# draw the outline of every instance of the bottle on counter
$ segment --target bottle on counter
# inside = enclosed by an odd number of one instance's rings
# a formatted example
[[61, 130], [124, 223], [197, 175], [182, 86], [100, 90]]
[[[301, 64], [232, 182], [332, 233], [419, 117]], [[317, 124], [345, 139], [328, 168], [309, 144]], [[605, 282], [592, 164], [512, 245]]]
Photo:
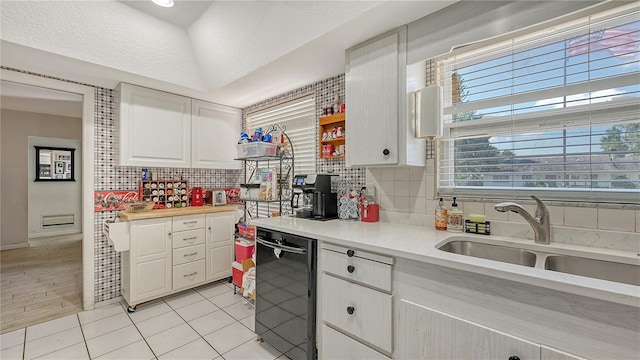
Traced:
[[439, 198], [439, 203], [435, 208], [435, 229], [438, 230], [447, 230], [447, 214], [448, 210], [447, 209], [443, 204], [443, 198]]
[[453, 202], [450, 209], [447, 213], [447, 231], [452, 232], [463, 232], [464, 226], [463, 211], [458, 208], [458, 204], [456, 202], [456, 197], [453, 197]]

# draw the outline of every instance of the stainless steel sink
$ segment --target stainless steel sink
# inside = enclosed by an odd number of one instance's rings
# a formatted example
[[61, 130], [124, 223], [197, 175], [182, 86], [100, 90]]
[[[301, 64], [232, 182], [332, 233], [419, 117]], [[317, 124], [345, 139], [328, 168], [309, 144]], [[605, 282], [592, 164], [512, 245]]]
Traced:
[[522, 249], [511, 247], [481, 243], [472, 241], [450, 241], [440, 246], [438, 249], [452, 253], [492, 260], [525, 266], [534, 267], [536, 262], [536, 255], [529, 251]]
[[544, 267], [548, 270], [560, 272], [594, 278], [640, 286], [640, 266], [636, 265], [620, 263], [566, 255], [551, 255], [546, 258]]

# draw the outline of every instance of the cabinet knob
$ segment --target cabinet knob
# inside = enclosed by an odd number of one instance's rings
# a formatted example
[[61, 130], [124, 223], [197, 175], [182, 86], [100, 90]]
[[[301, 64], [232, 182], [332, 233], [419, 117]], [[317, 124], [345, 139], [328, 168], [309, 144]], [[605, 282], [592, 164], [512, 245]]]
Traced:
[[355, 253], [354, 250], [349, 249], [348, 251], [347, 249], [347, 253], [346, 251], [348, 257], [353, 257]]
[[520, 358], [518, 356], [514, 355], [512, 356], [511, 356], [507, 359], [510, 360], [520, 360]]
[[170, 232], [169, 231], [168, 236], [171, 236], [173, 234]]
[[355, 269], [355, 267], [351, 265], [349, 265], [348, 267], [347, 265], [347, 270], [349, 273], [353, 273]]
[[388, 155], [390, 154], [390, 150], [385, 148], [383, 151], [383, 155], [387, 156]]
[[208, 229], [210, 232], [212, 228], [211, 227], [210, 225], [208, 228]]
[[348, 306], [347, 309], [347, 313], [350, 315], [354, 313], [355, 309], [353, 306]]

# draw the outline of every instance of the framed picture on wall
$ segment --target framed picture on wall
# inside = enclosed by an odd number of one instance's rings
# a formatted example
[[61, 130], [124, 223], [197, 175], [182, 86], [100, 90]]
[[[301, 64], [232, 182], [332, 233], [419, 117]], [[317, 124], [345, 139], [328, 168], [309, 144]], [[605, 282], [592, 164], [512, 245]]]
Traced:
[[35, 150], [35, 181], [75, 181], [74, 172], [75, 168], [74, 163], [74, 155], [75, 149], [71, 148], [63, 148], [44, 146], [34, 146]]
[[64, 163], [63, 161], [55, 161], [55, 174], [64, 174], [65, 170]]

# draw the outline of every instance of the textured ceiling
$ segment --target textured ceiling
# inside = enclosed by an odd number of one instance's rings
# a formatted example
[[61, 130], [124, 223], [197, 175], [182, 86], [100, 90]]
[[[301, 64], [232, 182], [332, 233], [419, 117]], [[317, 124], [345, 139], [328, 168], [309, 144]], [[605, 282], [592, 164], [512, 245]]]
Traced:
[[186, 3], [201, 13], [184, 9], [180, 12], [187, 15], [177, 24], [161, 19], [167, 14], [151, 14], [158, 9], [145, 10], [146, 5], [124, 1], [20, 1], [2, 0], [0, 4], [1, 61], [3, 65], [110, 88], [123, 81], [243, 108], [271, 96], [344, 72], [344, 50], [366, 39], [450, 5], [453, 1], [221, 1], [191, 2], [178, 0], [176, 6]]

